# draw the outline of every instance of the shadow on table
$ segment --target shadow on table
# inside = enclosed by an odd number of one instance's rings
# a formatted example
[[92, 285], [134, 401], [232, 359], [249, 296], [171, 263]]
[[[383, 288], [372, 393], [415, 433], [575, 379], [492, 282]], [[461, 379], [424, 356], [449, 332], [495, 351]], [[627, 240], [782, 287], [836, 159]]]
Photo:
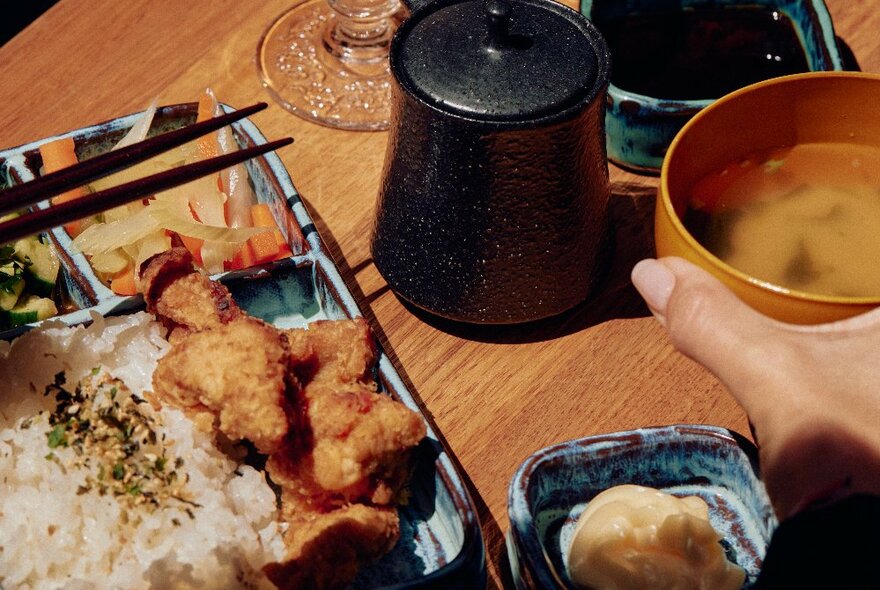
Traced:
[[553, 317], [532, 322], [510, 325], [483, 325], [457, 322], [433, 315], [399, 298], [400, 303], [421, 320], [442, 331], [464, 338], [477, 341], [503, 343], [534, 342], [553, 339], [614, 319], [648, 316], [649, 311], [630, 281], [631, 268], [640, 260], [654, 255], [653, 236], [653, 217], [656, 187], [618, 182], [611, 185], [610, 213], [611, 243], [608, 250], [605, 271], [587, 300], [569, 311]]
[[58, 0], [28, 0], [28, 2], [17, 2], [15, 9], [4, 11], [3, 19], [0, 19], [0, 47], [6, 43], [32, 22], [55, 4]]

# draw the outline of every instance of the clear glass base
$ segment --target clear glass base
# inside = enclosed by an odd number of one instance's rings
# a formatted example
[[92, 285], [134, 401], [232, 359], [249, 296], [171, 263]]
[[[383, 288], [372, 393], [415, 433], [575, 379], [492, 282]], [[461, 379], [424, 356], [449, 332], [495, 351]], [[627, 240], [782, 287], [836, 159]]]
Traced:
[[388, 51], [394, 30], [395, 19], [388, 19], [388, 25], [381, 34], [363, 42], [340, 33], [336, 21], [338, 16], [325, 0], [306, 0], [295, 5], [270, 25], [258, 44], [257, 63], [263, 85], [280, 105], [299, 116], [330, 127], [354, 130], [379, 130], [388, 128], [390, 116], [390, 93], [391, 77], [388, 64]]

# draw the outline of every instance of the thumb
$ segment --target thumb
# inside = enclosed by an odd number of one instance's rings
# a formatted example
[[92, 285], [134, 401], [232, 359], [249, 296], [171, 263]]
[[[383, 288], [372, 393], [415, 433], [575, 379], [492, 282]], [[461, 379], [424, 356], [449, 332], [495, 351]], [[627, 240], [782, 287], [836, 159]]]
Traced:
[[767, 334], [778, 329], [778, 323], [747, 306], [719, 281], [708, 273], [683, 259], [670, 257], [658, 260], [650, 259], [639, 262], [632, 271], [632, 280], [658, 321], [666, 327], [673, 345], [680, 351], [707, 368], [729, 387], [749, 377], [761, 363], [756, 363], [767, 351], [762, 350], [762, 346], [772, 346], [772, 340], [768, 340]]

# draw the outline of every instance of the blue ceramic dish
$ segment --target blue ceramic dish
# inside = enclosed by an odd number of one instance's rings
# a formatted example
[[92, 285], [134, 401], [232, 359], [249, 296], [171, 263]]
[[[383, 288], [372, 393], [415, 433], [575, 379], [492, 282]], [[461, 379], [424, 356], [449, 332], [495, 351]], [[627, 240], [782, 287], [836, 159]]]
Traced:
[[[606, 129], [606, 144], [609, 160], [625, 168], [639, 172], [658, 173], [670, 142], [685, 123], [701, 109], [707, 106], [716, 99], [670, 100], [639, 94], [622, 89], [614, 84], [614, 53], [612, 50], [612, 82], [609, 86], [605, 121]], [[837, 44], [831, 18], [823, 0], [580, 0], [580, 11], [602, 30], [602, 21], [622, 15], [710, 7], [714, 8], [743, 6], [760, 7], [778, 11], [790, 19], [800, 42], [810, 71], [844, 70], [844, 63]]]
[[520, 467], [511, 481], [508, 496], [509, 530], [507, 536], [507, 548], [513, 577], [518, 589], [574, 589], [568, 577], [565, 560], [577, 520], [592, 498], [614, 485], [633, 484], [654, 487], [679, 496], [696, 495], [708, 502], [712, 526], [722, 535], [728, 558], [747, 570], [746, 589], [754, 583], [777, 520], [756, 469], [756, 449], [748, 440], [728, 430], [704, 425], [675, 425], [614, 433], [573, 440], [545, 448], [530, 456]]
[[[401, 508], [401, 539], [393, 551], [377, 563], [362, 569], [351, 590], [368, 589], [400, 590], [407, 589], [475, 588], [486, 585], [485, 551], [476, 511], [467, 490], [439, 436], [385, 354], [381, 350], [374, 375], [384, 391], [424, 417], [429, 435], [419, 447], [417, 465], [410, 487], [409, 505]], [[293, 256], [264, 266], [213, 276], [227, 285], [242, 309], [279, 327], [300, 327], [316, 320], [350, 318], [363, 315], [330, 257], [283, 164], [276, 154], [270, 153], [247, 162], [248, 171], [259, 201], [268, 203], [292, 249]], [[70, 325], [88, 322], [92, 314], [117, 315], [144, 308], [142, 298], [115, 296], [98, 278], [82, 255], [72, 251], [69, 236], [62, 230], [54, 230], [50, 236], [59, 254], [68, 302], [77, 309], [54, 318]], [[121, 138], [141, 114], [137, 113], [64, 134], [74, 138], [80, 158], [105, 150]], [[0, 152], [0, 162], [12, 183], [33, 179], [40, 166], [38, 146], [52, 137]], [[195, 120], [197, 104], [191, 103], [163, 107], [157, 113], [153, 130], [175, 127]], [[254, 124], [246, 119], [233, 125], [234, 136], [241, 147], [267, 142]], [[6, 340], [33, 326], [25, 326], [0, 334]]]

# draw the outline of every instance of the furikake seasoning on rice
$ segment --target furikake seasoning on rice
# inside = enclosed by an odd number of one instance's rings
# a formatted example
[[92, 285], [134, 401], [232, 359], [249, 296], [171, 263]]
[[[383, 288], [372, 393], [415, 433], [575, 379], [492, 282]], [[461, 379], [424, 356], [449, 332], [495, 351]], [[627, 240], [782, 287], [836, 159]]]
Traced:
[[91, 325], [71, 328], [52, 325], [31, 330], [11, 343], [0, 342], [0, 475], [0, 587], [7, 589], [80, 588], [272, 588], [261, 567], [283, 557], [282, 525], [278, 520], [277, 498], [264, 473], [244, 463], [245, 450], [219, 449], [213, 435], [202, 431], [178, 409], [156, 403], [151, 394], [151, 376], [158, 361], [168, 350], [163, 328], [145, 313], [115, 318], [95, 318]]

